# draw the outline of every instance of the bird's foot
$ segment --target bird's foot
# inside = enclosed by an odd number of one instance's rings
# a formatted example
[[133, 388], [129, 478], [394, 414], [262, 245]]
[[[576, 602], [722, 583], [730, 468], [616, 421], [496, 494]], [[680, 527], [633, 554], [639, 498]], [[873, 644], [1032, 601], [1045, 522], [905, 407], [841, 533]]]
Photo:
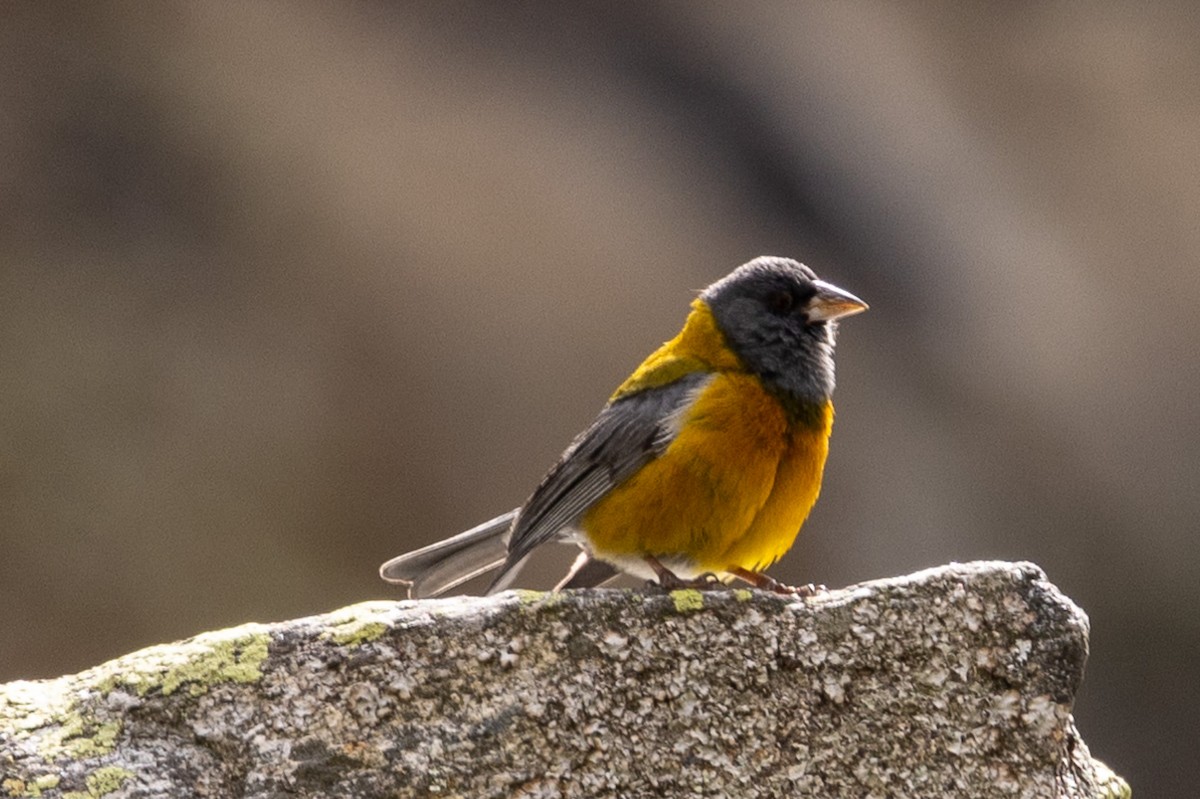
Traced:
[[788, 596], [795, 596], [804, 598], [813, 596], [827, 590], [826, 586], [809, 584], [801, 586], [792, 586], [782, 583], [767, 575], [737, 567], [729, 569], [730, 573], [761, 590]]
[[727, 587], [714, 573], [708, 572], [691, 579], [681, 578], [668, 570], [665, 574], [660, 574], [657, 581], [647, 581], [647, 587], [656, 587], [668, 592], [679, 590], [690, 590], [709, 591], [726, 589]]
[[707, 572], [694, 578], [688, 579], [681, 578], [652, 556], [644, 558], [654, 571], [658, 582], [649, 581], [648, 586], [653, 585], [665, 591], [686, 590], [697, 590], [704, 591], [724, 589], [725, 585], [715, 573]]
[[825, 585], [815, 585], [810, 583], [799, 586], [792, 586], [778, 582], [773, 580], [773, 585], [765, 589], [784, 595], [795, 596], [803, 598], [811, 597], [828, 590]]

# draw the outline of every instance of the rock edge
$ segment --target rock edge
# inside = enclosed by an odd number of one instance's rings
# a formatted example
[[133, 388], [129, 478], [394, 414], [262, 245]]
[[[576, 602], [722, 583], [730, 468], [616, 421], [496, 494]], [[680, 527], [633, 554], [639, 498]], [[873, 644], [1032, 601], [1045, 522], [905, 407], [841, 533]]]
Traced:
[[136, 652], [76, 675], [0, 686], [0, 795], [34, 797], [287, 796], [819, 796], [1129, 797], [1129, 786], [1089, 754], [1069, 715], [1088, 653], [1088, 618], [1030, 563], [985, 562], [945, 566], [796, 600], [742, 589], [715, 592], [599, 590], [560, 593], [507, 592], [496, 597], [365, 603], [319, 616], [266, 625], [246, 625]]

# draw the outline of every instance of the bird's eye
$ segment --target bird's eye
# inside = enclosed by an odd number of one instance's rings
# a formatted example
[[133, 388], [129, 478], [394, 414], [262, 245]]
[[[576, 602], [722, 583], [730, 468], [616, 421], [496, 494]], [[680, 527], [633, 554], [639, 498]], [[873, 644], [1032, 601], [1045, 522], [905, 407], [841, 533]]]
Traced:
[[794, 296], [791, 292], [784, 290], [777, 290], [768, 295], [767, 300], [768, 308], [772, 311], [779, 314], [785, 314], [790, 312], [794, 306], [795, 300]]

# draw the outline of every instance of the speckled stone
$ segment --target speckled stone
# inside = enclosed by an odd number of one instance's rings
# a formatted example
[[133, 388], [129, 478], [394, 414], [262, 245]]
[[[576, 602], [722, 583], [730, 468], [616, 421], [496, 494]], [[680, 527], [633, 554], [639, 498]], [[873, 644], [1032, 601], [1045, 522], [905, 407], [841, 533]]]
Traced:
[[367, 603], [322, 616], [222, 631], [129, 655], [76, 676], [0, 686], [0, 796], [139, 797], [425, 796], [458, 797], [821, 796], [1128, 797], [1129, 787], [1088, 754], [1069, 713], [1087, 658], [1087, 617], [1030, 564], [976, 563], [953, 565], [798, 599], [747, 591], [679, 592], [595, 590], [554, 594], [510, 592], [489, 598]]

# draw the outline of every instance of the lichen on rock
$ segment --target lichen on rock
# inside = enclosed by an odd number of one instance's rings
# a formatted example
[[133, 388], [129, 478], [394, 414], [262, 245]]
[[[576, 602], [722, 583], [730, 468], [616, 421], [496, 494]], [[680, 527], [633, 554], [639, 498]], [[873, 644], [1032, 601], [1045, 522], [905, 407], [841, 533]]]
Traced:
[[950, 566], [797, 599], [750, 591], [591, 590], [558, 594], [511, 592], [487, 598], [365, 603], [333, 613], [271, 625], [249, 625], [135, 653], [77, 676], [0, 686], [0, 767], [9, 796], [272, 796], [287, 793], [408, 796], [909, 795], [1128, 797], [1128, 785], [1088, 754], [1069, 713], [1087, 656], [1087, 618], [1030, 564], [980, 563]]

